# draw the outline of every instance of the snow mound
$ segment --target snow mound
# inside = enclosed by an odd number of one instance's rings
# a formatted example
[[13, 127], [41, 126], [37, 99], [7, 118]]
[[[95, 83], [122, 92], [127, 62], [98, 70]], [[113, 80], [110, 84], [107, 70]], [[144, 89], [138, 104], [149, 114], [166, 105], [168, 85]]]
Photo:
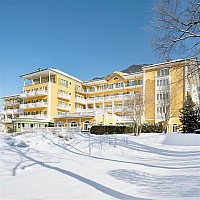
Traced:
[[9, 137], [8, 136], [5, 140], [8, 145], [12, 146], [16, 146], [21, 148], [25, 148], [29, 146], [25, 143], [25, 142], [21, 140], [17, 140], [13, 138]]
[[167, 134], [165, 139], [163, 143], [167, 145], [171, 145], [184, 146], [200, 146], [200, 135], [196, 134], [188, 134], [174, 133], [171, 133]]
[[29, 146], [23, 141], [21, 141], [17, 144], [15, 145], [18, 147], [25, 148]]
[[10, 137], [7, 137], [5, 140], [8, 145], [13, 146], [14, 146], [15, 142], [15, 139]]

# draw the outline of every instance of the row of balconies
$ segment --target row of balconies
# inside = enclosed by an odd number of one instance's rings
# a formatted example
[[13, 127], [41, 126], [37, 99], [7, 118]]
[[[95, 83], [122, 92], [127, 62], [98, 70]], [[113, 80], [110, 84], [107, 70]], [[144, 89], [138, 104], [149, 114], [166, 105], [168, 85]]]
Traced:
[[47, 102], [38, 102], [34, 103], [30, 103], [24, 104], [20, 104], [20, 109], [35, 108], [47, 107]]
[[48, 95], [47, 91], [45, 90], [36, 90], [36, 91], [22, 92], [20, 95], [21, 98], [31, 97], [38, 96], [44, 96]]
[[70, 117], [82, 117], [95, 116], [95, 113], [93, 112], [81, 112], [77, 113], [69, 113], [55, 114], [54, 117], [55, 118]]
[[0, 114], [19, 114], [23, 112], [21, 109], [6, 109], [8, 110], [4, 110], [0, 112]]
[[113, 90], [117, 89], [130, 88], [135, 88], [143, 86], [142, 84], [138, 85], [140, 84], [133, 85], [129, 84], [125, 84], [124, 86], [117, 86], [113, 85], [113, 88], [101, 88], [103, 89], [99, 88], [96, 87], [92, 89], [80, 90], [82, 91], [76, 90], [77, 91], [84, 93], [90, 93], [99, 92]]
[[113, 112], [111, 111], [116, 112], [121, 112], [122, 111], [124, 107], [122, 106], [116, 106], [114, 107], [104, 107], [104, 109], [102, 108], [86, 108], [88, 109], [76, 108], [75, 107], [74, 112], [89, 112], [87, 111], [91, 112], [98, 111], [103, 111], [104, 110], [106, 112]]
[[[86, 99], [79, 97], [75, 97], [75, 103], [86, 104], [88, 104], [96, 102], [106, 102], [115, 100], [116, 101], [126, 99], [131, 95], [127, 94], [125, 95], [116, 95], [101, 97], [90, 98]], [[36, 90], [38, 91], [34, 91], [26, 93], [21, 93], [20, 96], [25, 98], [26, 97], [38, 96], [47, 95], [47, 91], [43, 90]], [[71, 98], [71, 95], [66, 94], [62, 93], [58, 93], [58, 97], [68, 100], [72, 99]], [[32, 104], [29, 104], [28, 106], [24, 104], [20, 104], [21, 108], [34, 107]]]
[[8, 101], [10, 102], [5, 102], [4, 101], [3, 106], [11, 106], [20, 104], [20, 102], [18, 101], [12, 102]]
[[38, 114], [34, 115], [20, 115], [19, 118], [23, 118], [32, 119], [47, 119], [47, 115], [43, 114]]
[[89, 104], [97, 102], [101, 102], [105, 101], [103, 102], [115, 101], [119, 101], [129, 99], [127, 98], [131, 96], [128, 94], [124, 95], [116, 95], [101, 97], [97, 97], [85, 99], [78, 97], [75, 98], [75, 102], [77, 103], [84, 104]]

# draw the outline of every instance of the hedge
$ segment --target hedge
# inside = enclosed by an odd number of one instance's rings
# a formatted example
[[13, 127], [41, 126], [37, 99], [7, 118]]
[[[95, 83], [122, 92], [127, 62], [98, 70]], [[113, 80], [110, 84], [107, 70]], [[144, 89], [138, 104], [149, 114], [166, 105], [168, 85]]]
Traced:
[[90, 133], [93, 134], [99, 135], [108, 134], [120, 134], [133, 133], [133, 131], [132, 127], [120, 126], [92, 126], [90, 130]]

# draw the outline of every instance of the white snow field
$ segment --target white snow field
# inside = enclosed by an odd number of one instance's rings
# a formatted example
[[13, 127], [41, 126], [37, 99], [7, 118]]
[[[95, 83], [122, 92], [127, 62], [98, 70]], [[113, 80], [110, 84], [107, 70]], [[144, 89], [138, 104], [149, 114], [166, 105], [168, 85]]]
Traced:
[[73, 134], [71, 140], [67, 141], [53, 134], [41, 133], [34, 134], [32, 133], [11, 137], [7, 134], [1, 132], [0, 137], [0, 146], [1, 150], [0, 159], [0, 199], [27, 200], [48, 200], [55, 199], [59, 200], [82, 199], [92, 200], [101, 199], [105, 200], [110, 199], [166, 199], [170, 200], [177, 199], [200, 199], [200, 135], [187, 135], [186, 141], [195, 141], [193, 146], [191, 142], [181, 145], [180, 141], [184, 141], [181, 134], [174, 139], [169, 137], [174, 137], [173, 135], [157, 134], [142, 134], [138, 137], [130, 135], [105, 136], [91, 136], [91, 155], [89, 155], [89, 139], [87, 134]]

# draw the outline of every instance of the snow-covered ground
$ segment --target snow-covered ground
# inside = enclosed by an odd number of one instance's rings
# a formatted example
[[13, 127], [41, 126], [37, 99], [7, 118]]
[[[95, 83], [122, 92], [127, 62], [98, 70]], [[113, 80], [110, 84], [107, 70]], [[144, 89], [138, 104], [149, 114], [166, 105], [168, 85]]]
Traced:
[[[179, 141], [177, 145], [174, 141], [172, 145], [170, 136], [163, 134], [141, 134], [140, 138], [131, 135], [105, 136], [91, 136], [91, 155], [89, 155], [89, 139], [87, 134], [73, 134], [73, 139], [67, 141], [55, 135], [42, 133], [34, 134], [28, 134], [11, 137], [8, 134], [0, 133], [0, 145], [1, 149], [0, 160], [0, 199], [10, 199], [19, 200], [40, 199], [44, 200], [57, 199], [93, 199], [155, 199], [200, 199], [200, 136], [194, 136], [196, 144], [188, 146], [180, 146], [181, 136], [173, 140]], [[188, 142], [191, 139], [187, 138]]]

